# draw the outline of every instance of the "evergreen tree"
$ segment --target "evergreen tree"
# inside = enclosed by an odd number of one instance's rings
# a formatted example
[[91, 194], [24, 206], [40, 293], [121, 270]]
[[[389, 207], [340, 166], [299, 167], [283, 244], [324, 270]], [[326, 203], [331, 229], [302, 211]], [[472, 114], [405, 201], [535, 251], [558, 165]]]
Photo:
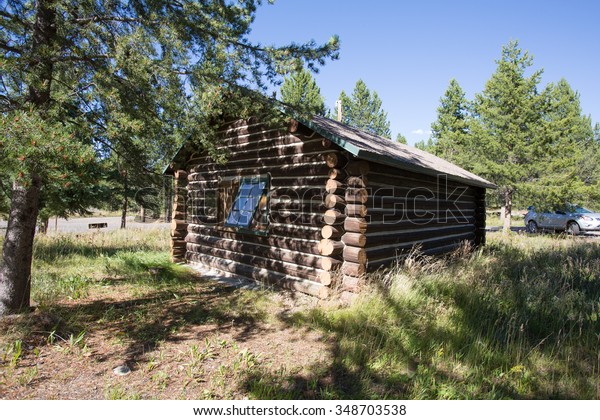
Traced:
[[432, 140], [434, 144], [433, 153], [441, 157], [459, 165], [464, 165], [463, 158], [467, 155], [465, 150], [468, 132], [468, 104], [464, 92], [456, 80], [452, 79], [442, 98], [440, 98], [440, 105], [437, 109], [437, 120], [431, 125], [432, 131]]
[[4, 221], [7, 217], [10, 206], [10, 184], [5, 184], [3, 179], [0, 176], [0, 220], [4, 219]]
[[305, 68], [285, 78], [281, 88], [281, 97], [283, 102], [298, 111], [310, 115], [324, 115], [326, 109], [323, 97], [321, 95], [320, 90], [310, 72]]
[[522, 208], [533, 204], [541, 208], [552, 208], [569, 202], [589, 204], [599, 200], [600, 168], [600, 149], [593, 133], [590, 118], [582, 115], [578, 93], [574, 91], [565, 80], [550, 84], [539, 94], [538, 87], [542, 71], [531, 71], [532, 58], [520, 49], [517, 42], [512, 42], [502, 48], [502, 56], [495, 72], [486, 84], [483, 92], [477, 95], [472, 106], [465, 98], [464, 93], [456, 81], [452, 80], [440, 102], [437, 120], [432, 125], [432, 140], [417, 143], [416, 147], [432, 152], [485, 177], [499, 185], [499, 200], [506, 208], [505, 229], [510, 228], [510, 214], [513, 204]]
[[588, 150], [589, 156], [584, 162], [583, 166], [590, 165], [585, 169], [582, 170], [583, 174], [582, 178], [586, 184], [590, 186], [590, 205], [596, 209], [600, 210], [600, 123], [595, 123], [593, 131], [593, 141]]
[[398, 133], [396, 137], [396, 142], [403, 144], [408, 144], [407, 141], [406, 137], [404, 136], [400, 133]]
[[532, 58], [527, 52], [523, 52], [516, 41], [512, 41], [503, 47], [501, 58], [497, 62], [497, 69], [487, 82], [482, 93], [476, 96], [474, 106], [475, 120], [471, 126], [470, 143], [467, 148], [469, 155], [465, 162], [465, 166], [498, 185], [500, 197], [505, 209], [505, 232], [510, 229], [510, 219], [515, 191], [531, 182], [531, 169], [540, 153], [544, 153], [543, 146], [541, 108], [543, 104], [543, 97], [538, 94], [537, 88], [543, 71], [535, 70], [530, 75], [526, 74], [532, 65]]
[[544, 129], [542, 132], [544, 137], [540, 144], [544, 149], [531, 168], [531, 176], [532, 182], [522, 188], [521, 198], [527, 197], [531, 203], [547, 207], [555, 207], [569, 202], [574, 203], [587, 203], [590, 194], [589, 186], [597, 177], [598, 162], [594, 159], [590, 160], [594, 149], [593, 131], [590, 118], [582, 115], [579, 98], [579, 94], [572, 89], [566, 80], [562, 79], [557, 83], [550, 83], [542, 93], [545, 100], [543, 112]]
[[[390, 123], [387, 118], [387, 113], [382, 108], [382, 102], [376, 91], [370, 92], [363, 80], [358, 80], [351, 97], [348, 97], [343, 90], [339, 98], [342, 102], [342, 122], [356, 128], [364, 130], [373, 134], [388, 138], [391, 138]], [[337, 111], [334, 111], [334, 115], [337, 115]]]
[[420, 140], [416, 142], [414, 146], [419, 149], [425, 151], [429, 153], [435, 154], [435, 144], [432, 138], [431, 137], [426, 140]]
[[151, 170], [162, 163], [184, 139], [190, 138], [210, 149], [213, 130], [210, 122], [224, 114], [242, 117], [255, 112], [263, 97], [252, 92], [265, 92], [269, 85], [280, 81], [280, 76], [305, 65], [313, 69], [327, 58], [336, 58], [339, 44], [336, 36], [322, 46], [313, 42], [276, 47], [250, 43], [247, 39], [260, 0], [236, 2], [185, 0], [175, 2], [82, 0], [78, 1], [33, 0], [28, 2], [9, 0], [4, 2], [1, 13], [0, 50], [0, 171], [3, 179], [11, 182], [9, 221], [0, 264], [0, 316], [27, 308], [29, 304], [33, 238], [40, 205], [41, 192], [48, 183], [68, 182], [73, 177], [85, 178], [89, 162], [118, 154], [128, 163], [143, 170]]

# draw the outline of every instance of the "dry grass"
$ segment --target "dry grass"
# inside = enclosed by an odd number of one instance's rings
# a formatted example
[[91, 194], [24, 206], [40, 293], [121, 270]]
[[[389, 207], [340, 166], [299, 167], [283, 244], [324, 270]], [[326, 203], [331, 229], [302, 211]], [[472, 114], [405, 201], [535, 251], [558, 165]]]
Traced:
[[[265, 388], [261, 378], [266, 374], [309, 373], [303, 369], [320, 360], [325, 352], [322, 334], [289, 327], [277, 319], [280, 314], [295, 310], [298, 305], [313, 305], [315, 301], [285, 293], [272, 293], [266, 290], [242, 290], [201, 277], [187, 268], [169, 263], [167, 232], [143, 230], [38, 238], [35, 247], [33, 294], [37, 309], [32, 313], [0, 319], [0, 393], [4, 398], [83, 399], [167, 399], [238, 398], [259, 397]], [[132, 373], [121, 378], [111, 371], [123, 363], [131, 368]]]
[[531, 236], [491, 234], [488, 247], [473, 253], [459, 252], [444, 259], [411, 256], [390, 272], [371, 278], [371, 291], [351, 308], [330, 312], [318, 310], [296, 315], [296, 323], [333, 332], [337, 346], [334, 352], [336, 357], [331, 373], [341, 378], [336, 391], [340, 398], [486, 398], [578, 398], [595, 399], [600, 397], [600, 245], [596, 240], [550, 235]]
[[[151, 399], [156, 398], [435, 398], [600, 398], [600, 244], [597, 240], [551, 235], [489, 235], [488, 246], [476, 252], [459, 251], [446, 258], [425, 258], [414, 253], [392, 270], [372, 277], [368, 289], [352, 307], [337, 308], [285, 292], [237, 289], [200, 276], [168, 261], [168, 234], [163, 231], [129, 231], [42, 238], [36, 241], [33, 290], [37, 311], [0, 321], [0, 394], [7, 398]], [[129, 376], [116, 377], [111, 369], [125, 363], [133, 370]]]

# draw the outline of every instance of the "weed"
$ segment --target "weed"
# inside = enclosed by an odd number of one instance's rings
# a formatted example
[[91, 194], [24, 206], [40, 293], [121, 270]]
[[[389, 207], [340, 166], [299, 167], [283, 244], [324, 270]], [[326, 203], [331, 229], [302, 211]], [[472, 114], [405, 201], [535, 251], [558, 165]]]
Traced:
[[104, 398], [107, 400], [138, 400], [142, 399], [141, 395], [135, 392], [131, 392], [121, 384], [117, 384], [112, 386], [107, 386], [104, 391]]
[[[180, 397], [237, 398], [242, 394], [257, 398], [333, 398], [337, 399], [406, 398], [450, 399], [463, 398], [600, 398], [600, 360], [598, 356], [600, 311], [600, 245], [583, 239], [555, 236], [489, 235], [488, 246], [473, 252], [463, 249], [443, 258], [424, 257], [415, 250], [390, 270], [372, 275], [366, 290], [352, 306], [336, 309], [319, 307], [276, 318], [272, 307], [278, 303], [269, 292], [199, 287], [185, 268], [170, 264], [165, 249], [167, 234], [137, 232], [100, 234], [37, 239], [32, 291], [42, 302], [41, 310], [53, 315], [39, 327], [26, 323], [4, 335], [2, 360], [21, 376], [3, 375], [6, 383], [35, 385], [38, 372], [33, 368], [22, 369], [23, 343], [30, 332], [42, 329], [48, 343], [66, 352], [85, 351], [87, 336], [99, 337], [105, 330], [108, 346], [116, 342], [127, 351], [141, 347], [155, 356], [140, 369], [150, 376], [150, 387], [178, 395], [167, 388], [181, 388]], [[171, 346], [175, 333], [198, 325], [241, 326], [251, 331], [256, 322], [286, 327], [299, 335], [307, 328], [321, 331], [329, 351], [324, 360], [292, 370], [289, 361], [273, 366], [263, 361], [273, 359], [251, 351], [232, 339], [225, 340], [217, 334], [177, 352]], [[140, 398], [139, 394], [119, 384], [104, 387], [104, 397], [112, 399]], [[54, 375], [60, 381], [72, 380], [72, 370]], [[176, 362], [179, 366], [172, 377], [167, 369]], [[198, 290], [206, 290], [207, 299], [197, 299]]]
[[[34, 260], [32, 278], [32, 298], [41, 304], [48, 305], [62, 298], [77, 300], [87, 297], [92, 287], [110, 283], [110, 279], [125, 279], [129, 282], [151, 284], [157, 287], [185, 277], [187, 269], [170, 264], [168, 254], [164, 249], [168, 248], [168, 232], [157, 230], [127, 230], [109, 232], [69, 235], [36, 236], [34, 248]], [[151, 276], [151, 269], [157, 270], [161, 273], [159, 280]]]
[[84, 339], [85, 335], [85, 331], [80, 331], [75, 337], [74, 333], [69, 335], [68, 343], [69, 347], [74, 348], [82, 348], [85, 346]]
[[57, 338], [56, 327], [54, 327], [49, 333], [46, 339], [46, 342], [49, 344], [54, 344]]
[[241, 367], [247, 369], [251, 369], [255, 367], [260, 361], [260, 356], [248, 351], [248, 349], [243, 349], [238, 355], [238, 359], [241, 363]]
[[153, 358], [147, 362], [144, 370], [149, 373], [150, 372], [151, 372], [159, 366], [160, 364], [161, 363], [157, 362], [155, 358]]
[[18, 381], [21, 386], [25, 386], [30, 384], [38, 375], [38, 368], [37, 366], [33, 366], [31, 367], [25, 368], [18, 378]]
[[204, 344], [204, 349], [202, 349], [196, 345], [191, 345], [190, 350], [191, 364], [195, 366], [202, 364], [206, 360], [214, 359], [216, 356], [213, 345], [210, 340], [206, 337]]
[[9, 365], [14, 369], [17, 365], [22, 355], [22, 340], [16, 340], [8, 344], [5, 349], [3, 357], [3, 362], [9, 361]]
[[[414, 251], [392, 269], [372, 276], [369, 283], [371, 289], [351, 307], [332, 311], [319, 309], [295, 315], [289, 322], [294, 326], [308, 325], [333, 334], [335, 358], [331, 375], [341, 379], [326, 391], [344, 398], [367, 398], [384, 396], [394, 398], [598, 398], [598, 380], [590, 378], [590, 372], [599, 372], [598, 347], [598, 320], [600, 312], [600, 246], [595, 243], [582, 243], [571, 238], [543, 237], [532, 238], [514, 235], [504, 238], [491, 236], [488, 247], [476, 253], [460, 251], [444, 258], [425, 257]], [[254, 381], [253, 388], [272, 397], [266, 382]]]
[[[56, 347], [59, 351], [62, 351], [70, 353], [80, 352], [85, 353], [87, 350], [87, 346], [85, 342], [85, 338], [86, 332], [83, 330], [76, 334], [71, 333], [65, 338], [57, 333], [57, 327], [55, 326], [49, 333], [45, 340], [49, 344], [57, 344]], [[64, 346], [59, 345], [62, 343]]]
[[289, 378], [288, 373], [284, 366], [272, 373], [263, 369], [258, 369], [248, 374], [245, 385], [248, 390], [255, 399], [271, 399], [280, 399], [284, 400], [297, 399], [301, 396], [300, 390], [296, 389], [293, 382]]
[[151, 378], [152, 382], [156, 383], [160, 390], [165, 390], [168, 385], [170, 377], [169, 376], [166, 372], [162, 371], [157, 371]]

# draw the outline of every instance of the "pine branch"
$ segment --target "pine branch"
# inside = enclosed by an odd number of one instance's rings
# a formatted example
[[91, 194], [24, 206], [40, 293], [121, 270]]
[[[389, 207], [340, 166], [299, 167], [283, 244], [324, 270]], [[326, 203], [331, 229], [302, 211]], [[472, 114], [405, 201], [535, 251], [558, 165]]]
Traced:
[[2, 40], [0, 40], [0, 48], [3, 49], [8, 52], [12, 52], [18, 54], [23, 54], [23, 50], [22, 50], [19, 48], [12, 46], [8, 45], [8, 43]]
[[50, 61], [54, 63], [61, 62], [92, 62], [96, 60], [109, 60], [111, 56], [105, 55], [81, 56], [83, 57], [72, 55], [62, 56], [51, 58]]
[[5, 11], [0, 11], [0, 17], [2, 17], [17, 23], [26, 28], [30, 29], [34, 26], [28, 22], [22, 19], [16, 15], [14, 15]]
[[[90, 16], [92, 17], [76, 18], [72, 19], [71, 22], [77, 24], [83, 25], [94, 22], [94, 23], [99, 22], [106, 23], [110, 22], [131, 23], [141, 23], [145, 22], [144, 19], [138, 18], [131, 18], [116, 16]], [[145, 23], [155, 24], [159, 22], [156, 21], [150, 21]]]

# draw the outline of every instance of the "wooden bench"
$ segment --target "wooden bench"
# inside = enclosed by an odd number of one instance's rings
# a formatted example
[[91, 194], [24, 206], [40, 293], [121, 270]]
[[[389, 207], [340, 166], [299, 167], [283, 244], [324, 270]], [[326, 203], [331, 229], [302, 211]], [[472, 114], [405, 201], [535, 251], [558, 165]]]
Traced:
[[108, 226], [109, 225], [105, 222], [101, 223], [92, 223], [88, 224], [88, 228], [91, 229], [96, 229], [107, 228]]

